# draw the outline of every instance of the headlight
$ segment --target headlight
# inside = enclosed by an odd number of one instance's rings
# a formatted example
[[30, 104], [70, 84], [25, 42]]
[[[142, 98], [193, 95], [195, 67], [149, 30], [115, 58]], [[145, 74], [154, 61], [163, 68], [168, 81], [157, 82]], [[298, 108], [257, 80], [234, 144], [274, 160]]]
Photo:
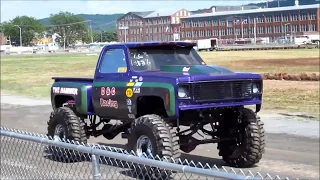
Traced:
[[253, 93], [259, 93], [259, 89], [256, 83], [253, 83]]
[[252, 90], [253, 94], [262, 93], [262, 81], [256, 81], [254, 82], [253, 82], [252, 86]]
[[189, 90], [188, 86], [180, 86], [178, 89], [178, 97], [181, 98], [188, 98], [189, 96]]

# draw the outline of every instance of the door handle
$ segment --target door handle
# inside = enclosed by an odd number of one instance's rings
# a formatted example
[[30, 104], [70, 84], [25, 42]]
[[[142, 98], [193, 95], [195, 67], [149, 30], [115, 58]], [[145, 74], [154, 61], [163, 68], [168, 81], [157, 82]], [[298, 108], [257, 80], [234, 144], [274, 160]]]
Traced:
[[101, 75], [99, 76], [94, 77], [97, 79], [102, 79], [104, 77]]

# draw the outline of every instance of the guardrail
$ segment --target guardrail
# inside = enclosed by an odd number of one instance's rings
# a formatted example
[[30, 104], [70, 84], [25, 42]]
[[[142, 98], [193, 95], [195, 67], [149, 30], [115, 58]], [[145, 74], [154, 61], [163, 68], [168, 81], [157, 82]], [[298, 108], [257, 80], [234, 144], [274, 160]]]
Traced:
[[204, 165], [190, 161], [179, 161], [171, 164], [168, 160], [160, 160], [156, 157], [151, 159], [137, 157], [133, 153], [129, 153], [122, 149], [100, 145], [86, 144], [79, 144], [78, 142], [60, 141], [54, 141], [43, 135], [2, 127], [0, 128], [1, 142], [1, 179], [62, 179], [92, 179], [96, 180], [101, 179], [155, 179], [159, 180], [170, 179], [261, 179], [281, 179], [279, 176], [263, 175], [259, 173], [253, 174], [251, 171], [237, 170], [230, 168]]
[[222, 45], [217, 47], [216, 51], [252, 51], [257, 50], [255, 51], [266, 50], [277, 50], [294, 49], [311, 49], [318, 48], [320, 47], [316, 44], [294, 45], [296, 44], [264, 44], [260, 45], [256, 44], [258, 45]]

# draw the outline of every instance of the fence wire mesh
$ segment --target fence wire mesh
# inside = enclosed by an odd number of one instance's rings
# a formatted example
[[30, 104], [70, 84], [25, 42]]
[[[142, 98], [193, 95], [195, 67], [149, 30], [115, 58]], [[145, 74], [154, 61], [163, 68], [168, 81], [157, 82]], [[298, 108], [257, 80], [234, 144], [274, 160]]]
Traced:
[[[123, 149], [99, 145], [89, 144], [80, 144], [76, 142], [64, 141], [66, 142], [57, 142], [50, 139], [44, 135], [2, 127], [0, 128], [1, 140], [0, 146], [1, 150], [1, 179], [122, 179], [155, 179], [159, 180], [172, 179], [186, 180], [201, 179], [290, 179], [277, 176], [272, 176], [269, 174], [254, 173], [250, 171], [225, 167], [211, 166], [187, 160], [179, 160], [169, 164], [169, 160], [162, 160], [158, 157], [154, 157], [150, 160], [145, 158], [137, 161], [131, 159], [136, 157], [132, 152], [128, 152]], [[103, 152], [114, 152], [111, 156]]]

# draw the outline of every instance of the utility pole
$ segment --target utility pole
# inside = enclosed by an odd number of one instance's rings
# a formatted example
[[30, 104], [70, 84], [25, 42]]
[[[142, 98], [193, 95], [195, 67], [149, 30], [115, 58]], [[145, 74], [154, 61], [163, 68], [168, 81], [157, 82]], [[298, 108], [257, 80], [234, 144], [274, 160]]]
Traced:
[[256, 33], [256, 16], [254, 19], [254, 44], [256, 44], [256, 38], [257, 40]]
[[63, 34], [64, 42], [64, 51], [66, 48], [66, 35], [67, 37], [66, 32], [66, 28], [69, 28], [71, 26], [66, 26], [64, 29], [64, 36]]
[[100, 27], [100, 42], [102, 42], [102, 37], [103, 39], [102, 35], [103, 37], [102, 33], [103, 35], [103, 30], [101, 26]]
[[91, 35], [91, 43], [93, 43], [93, 34], [92, 30], [91, 19], [90, 21], [90, 29], [91, 33], [90, 31]]
[[248, 22], [246, 18], [245, 21], [244, 19], [241, 23], [241, 28], [242, 40], [244, 37], [244, 31], [243, 28], [244, 30], [243, 26], [244, 22]]
[[17, 25], [13, 25], [19, 28], [20, 32], [20, 47], [22, 47], [22, 30], [20, 26]]

